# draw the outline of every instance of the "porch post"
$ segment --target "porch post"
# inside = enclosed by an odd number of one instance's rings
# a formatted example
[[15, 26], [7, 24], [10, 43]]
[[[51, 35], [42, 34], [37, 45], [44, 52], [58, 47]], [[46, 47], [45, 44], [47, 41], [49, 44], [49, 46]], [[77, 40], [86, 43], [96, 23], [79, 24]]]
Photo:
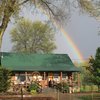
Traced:
[[28, 72], [25, 72], [26, 82], [26, 84], [28, 80], [27, 73]]
[[69, 93], [72, 93], [72, 73], [71, 71], [68, 75], [69, 87]]
[[60, 72], [60, 83], [62, 80], [62, 72]]
[[77, 83], [78, 87], [78, 91], [80, 91], [80, 73], [78, 73], [78, 85]]
[[44, 71], [44, 81], [46, 78], [46, 73]]

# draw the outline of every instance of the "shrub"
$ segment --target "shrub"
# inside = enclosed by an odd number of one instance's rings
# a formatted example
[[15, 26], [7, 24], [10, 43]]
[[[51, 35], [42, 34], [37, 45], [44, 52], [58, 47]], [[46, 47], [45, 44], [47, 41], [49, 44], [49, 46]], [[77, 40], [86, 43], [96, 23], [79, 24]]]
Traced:
[[0, 92], [5, 92], [9, 89], [10, 85], [11, 72], [8, 70], [4, 68], [0, 67]]
[[35, 90], [31, 90], [31, 92], [30, 90], [31, 94], [36, 94], [38, 92]]
[[57, 89], [62, 92], [64, 93], [69, 91], [69, 87], [67, 83], [63, 82], [60, 82], [62, 83], [57, 84]]
[[28, 87], [28, 91], [32, 93], [33, 94], [37, 92], [41, 92], [41, 88], [39, 84], [35, 82], [33, 83]]

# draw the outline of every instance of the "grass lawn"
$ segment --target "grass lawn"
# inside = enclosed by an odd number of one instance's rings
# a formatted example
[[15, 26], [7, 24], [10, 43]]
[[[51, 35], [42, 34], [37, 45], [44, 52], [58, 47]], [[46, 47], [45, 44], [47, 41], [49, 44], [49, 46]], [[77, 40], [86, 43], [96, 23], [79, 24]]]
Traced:
[[80, 96], [79, 97], [78, 96], [79, 100], [100, 100], [100, 94], [94, 94], [90, 93], [92, 94]]

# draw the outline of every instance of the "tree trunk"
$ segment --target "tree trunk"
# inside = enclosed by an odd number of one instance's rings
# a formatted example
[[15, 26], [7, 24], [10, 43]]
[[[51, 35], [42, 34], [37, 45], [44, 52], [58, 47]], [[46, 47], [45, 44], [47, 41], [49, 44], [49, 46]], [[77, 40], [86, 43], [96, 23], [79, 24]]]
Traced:
[[0, 26], [0, 50], [1, 52], [2, 39], [5, 31], [7, 27], [10, 20], [10, 18], [14, 12], [13, 7], [14, 3], [15, 5], [16, 0], [12, 0], [10, 5], [8, 4], [9, 5], [6, 4], [5, 6], [3, 18]]
[[4, 30], [2, 29], [0, 29], [0, 52], [1, 52], [2, 40], [4, 32]]
[[0, 27], [0, 48], [1, 50], [2, 40], [3, 36], [6, 29], [10, 20], [10, 16], [6, 16], [6, 14], [3, 19], [2, 23]]

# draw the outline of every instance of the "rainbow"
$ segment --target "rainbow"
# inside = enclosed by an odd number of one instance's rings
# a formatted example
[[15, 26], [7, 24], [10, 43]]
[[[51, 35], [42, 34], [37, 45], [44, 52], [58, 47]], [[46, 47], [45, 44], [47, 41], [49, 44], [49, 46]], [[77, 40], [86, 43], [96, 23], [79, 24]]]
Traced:
[[83, 56], [79, 49], [76, 45], [68, 34], [63, 28], [64, 27], [59, 26], [59, 24], [56, 24], [58, 23], [54, 20], [51, 20], [49, 15], [42, 9], [39, 7], [38, 7], [40, 12], [41, 12], [46, 15], [48, 19], [50, 19], [54, 26], [59, 30], [60, 30], [60, 31], [65, 39], [67, 43], [70, 48], [72, 53], [75, 57], [76, 58], [71, 60], [77, 60], [79, 62], [84, 62]]
[[73, 61], [76, 60], [80, 62], [84, 62], [83, 56], [80, 51], [71, 38], [66, 31], [62, 28], [60, 30], [68, 44], [71, 49], [72, 54], [75, 55], [75, 59], [72, 59]]
[[80, 51], [71, 38], [65, 30], [60, 26], [58, 26], [60, 25], [55, 22], [53, 22], [54, 26], [56, 26], [56, 28], [58, 28], [62, 34], [66, 41], [68, 45], [71, 49], [72, 54], [75, 56], [75, 59], [71, 59], [74, 61], [77, 60], [79, 62], [84, 62], [83, 56]]

